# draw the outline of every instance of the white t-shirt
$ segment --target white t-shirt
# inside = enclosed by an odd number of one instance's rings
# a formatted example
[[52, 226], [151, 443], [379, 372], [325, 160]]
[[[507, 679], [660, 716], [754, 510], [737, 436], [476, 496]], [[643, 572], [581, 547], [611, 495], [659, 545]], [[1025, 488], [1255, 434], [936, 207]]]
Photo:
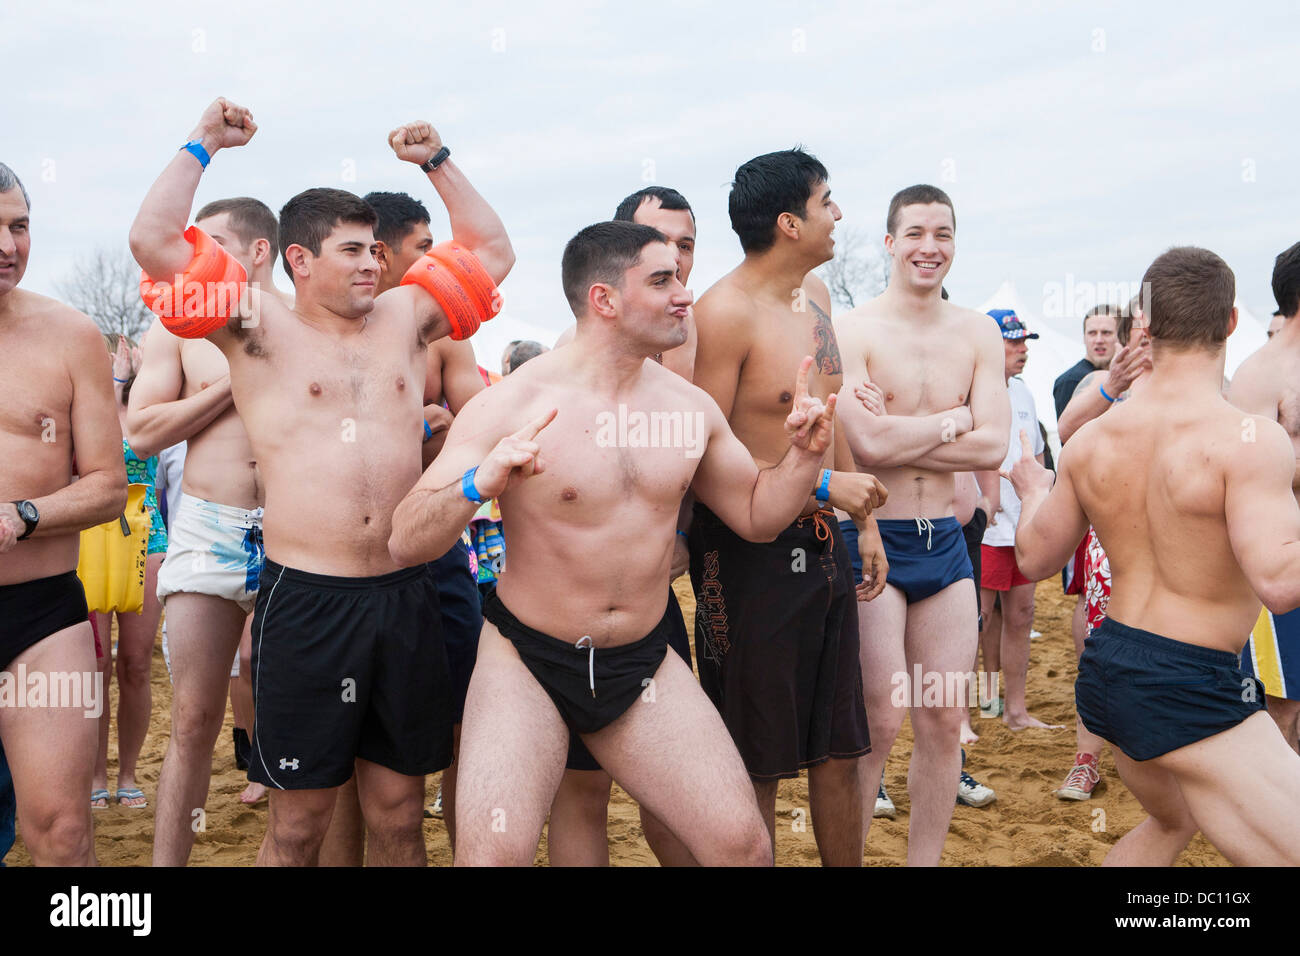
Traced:
[[[1022, 453], [1019, 432], [1023, 429], [1030, 438], [1033, 445], [1033, 452], [1036, 456], [1044, 451], [1044, 444], [1038, 422], [1034, 399], [1027, 385], [1018, 377], [1012, 377], [1008, 382], [1008, 391], [1011, 408], [1010, 440], [1007, 455], [1000, 468], [1009, 471], [1014, 463], [1020, 459]], [[983, 543], [990, 546], [1013, 546], [1015, 542], [1015, 532], [1021, 509], [1020, 502], [1010, 482], [1004, 478], [1000, 480], [1000, 507], [995, 516], [997, 522], [988, 527], [983, 538]]]

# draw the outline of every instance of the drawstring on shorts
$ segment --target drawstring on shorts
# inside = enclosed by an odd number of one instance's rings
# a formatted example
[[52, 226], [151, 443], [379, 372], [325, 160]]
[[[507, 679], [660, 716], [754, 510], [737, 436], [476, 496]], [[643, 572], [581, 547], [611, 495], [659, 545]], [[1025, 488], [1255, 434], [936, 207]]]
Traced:
[[596, 697], [594, 682], [594, 643], [590, 635], [585, 635], [575, 643], [575, 647], [580, 650], [587, 650], [589, 655], [589, 683], [593, 699]]
[[932, 534], [934, 527], [933, 523], [930, 519], [922, 518], [916, 518], [916, 523], [918, 536], [925, 534], [927, 535], [927, 551], [931, 550], [932, 542]]

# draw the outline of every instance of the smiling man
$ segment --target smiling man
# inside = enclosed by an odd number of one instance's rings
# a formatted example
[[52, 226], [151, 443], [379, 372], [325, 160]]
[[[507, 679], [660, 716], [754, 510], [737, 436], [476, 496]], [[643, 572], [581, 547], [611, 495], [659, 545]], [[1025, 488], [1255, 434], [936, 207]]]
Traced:
[[[978, 631], [970, 607], [975, 598], [972, 569], [961, 528], [953, 514], [955, 472], [998, 468], [1007, 451], [1010, 416], [1001, 339], [987, 316], [942, 300], [942, 285], [955, 253], [955, 215], [949, 196], [932, 186], [918, 184], [894, 195], [887, 214], [885, 248], [893, 261], [889, 284], [881, 295], [836, 321], [846, 383], [874, 382], [882, 390], [886, 414], [872, 414], [856, 401], [841, 402], [843, 426], [859, 467], [871, 467], [893, 493], [877, 517], [890, 568], [883, 595], [860, 608], [863, 679], [875, 747], [863, 763], [863, 792], [877, 794], [886, 758], [900, 728], [906, 705], [919, 691], [908, 693], [902, 707], [896, 701], [896, 690], [912, 673], [939, 674], [945, 688], [961, 686], [975, 653]], [[908, 859], [910, 865], [938, 865], [961, 780], [960, 723], [966, 707], [965, 692], [933, 705], [910, 708], [915, 740], [909, 775], [911, 802]]]
[[[193, 133], [147, 194], [131, 231], [132, 251], [148, 275], [185, 280], [184, 315], [161, 282], [152, 287], [155, 308], [176, 334], [213, 341], [229, 361], [232, 392], [265, 484], [265, 560], [253, 623], [253, 665], [256, 713], [250, 778], [271, 788], [268, 827], [258, 863], [314, 865], [335, 805], [336, 789], [356, 772], [372, 864], [425, 864], [422, 826], [424, 775], [447, 767], [451, 756], [451, 696], [434, 583], [427, 567], [396, 564], [387, 547], [394, 506], [419, 476], [427, 343], [450, 332], [463, 339], [493, 312], [484, 302], [514, 263], [513, 251], [499, 218], [450, 161], [436, 131], [427, 123], [410, 123], [389, 133], [389, 144], [400, 159], [420, 166], [446, 205], [458, 247], [454, 264], [421, 258], [402, 285], [377, 297], [376, 214], [360, 197], [337, 189], [311, 189], [292, 198], [280, 212], [281, 259], [295, 286], [295, 306], [251, 289], [251, 301], [223, 309], [213, 286], [244, 279], [244, 271], [204, 234], [184, 227], [204, 167], [218, 149], [245, 146], [257, 129], [248, 110], [219, 98], [205, 111]], [[480, 305], [456, 309], [454, 289]]]

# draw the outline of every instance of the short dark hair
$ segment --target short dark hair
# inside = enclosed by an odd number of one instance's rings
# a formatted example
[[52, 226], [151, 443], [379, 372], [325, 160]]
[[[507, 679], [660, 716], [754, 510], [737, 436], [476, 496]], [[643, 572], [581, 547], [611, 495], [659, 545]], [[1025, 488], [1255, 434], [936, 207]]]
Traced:
[[515, 343], [508, 354], [507, 365], [511, 373], [515, 372], [523, 363], [542, 354], [548, 349], [539, 342], [529, 340]]
[[738, 236], [744, 253], [763, 252], [775, 244], [775, 222], [782, 213], [790, 213], [804, 219], [813, 186], [829, 179], [825, 165], [797, 145], [792, 149], [769, 153], [751, 159], [736, 170], [729, 197], [729, 211], [731, 226]]
[[620, 202], [612, 219], [618, 221], [634, 222], [635, 213], [646, 200], [652, 198], [658, 199], [661, 207], [668, 210], [684, 210], [690, 213], [693, 221], [695, 217], [689, 203], [681, 193], [672, 188], [659, 186], [648, 186], [633, 193]]
[[575, 316], [581, 316], [585, 309], [587, 293], [591, 285], [597, 282], [620, 285], [626, 270], [639, 263], [642, 250], [653, 242], [667, 242], [667, 238], [658, 230], [645, 225], [620, 221], [610, 221], [591, 225], [578, 232], [566, 245], [562, 259], [562, 284], [567, 299]]
[[947, 205], [952, 213], [955, 230], [955, 211], [951, 198], [942, 190], [931, 185], [919, 184], [901, 190], [893, 196], [888, 207], [886, 227], [887, 234], [893, 235], [897, 227], [899, 214], [905, 206], [916, 204], [926, 205], [936, 203]]
[[1280, 312], [1283, 316], [1294, 317], [1300, 308], [1300, 241], [1279, 254], [1276, 258], [1272, 278], [1272, 288]]
[[1149, 290], [1150, 313], [1148, 330], [1153, 340], [1185, 347], [1217, 347], [1225, 341], [1228, 334], [1235, 298], [1235, 277], [1225, 261], [1211, 251], [1194, 247], [1174, 247], [1159, 256], [1148, 268], [1143, 278], [1144, 289]]
[[339, 223], [358, 223], [375, 227], [378, 218], [373, 208], [359, 197], [348, 191], [330, 188], [312, 188], [296, 195], [285, 204], [280, 213], [280, 250], [286, 273], [293, 279], [294, 275], [287, 258], [287, 247], [297, 244], [307, 249], [314, 255], [320, 255], [322, 242]]
[[1096, 305], [1092, 308], [1084, 315], [1082, 328], [1085, 335], [1087, 331], [1087, 320], [1098, 315], [1104, 315], [1114, 317], [1116, 320], [1118, 329], [1119, 320], [1124, 311], [1123, 307], [1107, 303]]
[[376, 239], [392, 246], [399, 245], [405, 237], [417, 223], [429, 224], [431, 220], [430, 214], [422, 202], [404, 193], [374, 191], [368, 194], [362, 199], [374, 209], [378, 218], [374, 231]]
[[273, 250], [278, 249], [278, 223], [275, 215], [264, 203], [252, 197], [235, 197], [211, 202], [202, 207], [195, 216], [195, 222], [224, 213], [229, 213], [230, 227], [246, 248], [260, 238], [267, 239]]

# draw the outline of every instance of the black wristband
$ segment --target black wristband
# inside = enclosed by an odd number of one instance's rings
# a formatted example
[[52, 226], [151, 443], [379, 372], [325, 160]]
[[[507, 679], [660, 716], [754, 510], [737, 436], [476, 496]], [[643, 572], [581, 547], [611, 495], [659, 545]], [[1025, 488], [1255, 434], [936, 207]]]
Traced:
[[429, 160], [419, 166], [424, 172], [432, 172], [438, 168], [450, 155], [450, 149], [444, 145]]

